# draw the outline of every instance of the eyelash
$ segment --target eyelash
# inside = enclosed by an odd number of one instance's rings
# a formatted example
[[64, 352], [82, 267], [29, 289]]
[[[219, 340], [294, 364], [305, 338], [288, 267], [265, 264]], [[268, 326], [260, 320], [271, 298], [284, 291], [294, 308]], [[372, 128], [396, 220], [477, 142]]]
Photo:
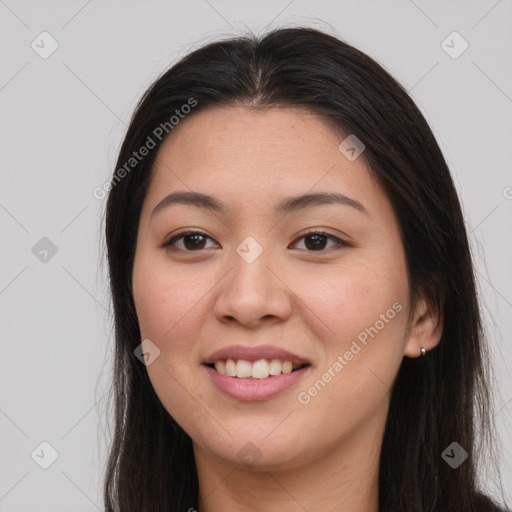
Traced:
[[[195, 252], [200, 252], [207, 249], [190, 250], [173, 247], [173, 244], [177, 241], [187, 236], [194, 235], [201, 235], [212, 240], [213, 239], [201, 231], [196, 231], [192, 230], [178, 234], [162, 244], [160, 248], [176, 251], [181, 251], [190, 253]], [[295, 242], [312, 235], [319, 235], [324, 236], [328, 239], [334, 241], [338, 245], [333, 249], [340, 250], [347, 247], [353, 246], [347, 242], [336, 237], [322, 230], [313, 229], [299, 236], [295, 241]], [[322, 249], [317, 251], [305, 249], [306, 251], [311, 253], [318, 252], [325, 252], [330, 249]]]

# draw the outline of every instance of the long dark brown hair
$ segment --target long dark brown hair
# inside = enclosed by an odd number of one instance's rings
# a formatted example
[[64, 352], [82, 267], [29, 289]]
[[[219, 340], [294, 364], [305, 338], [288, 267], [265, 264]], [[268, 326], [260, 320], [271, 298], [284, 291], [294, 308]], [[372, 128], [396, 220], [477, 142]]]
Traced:
[[[212, 42], [190, 53], [157, 79], [140, 99], [125, 136], [110, 186], [106, 207], [105, 232], [115, 329], [114, 365], [111, 398], [113, 409], [113, 431], [104, 486], [105, 511], [174, 512], [198, 508], [198, 483], [191, 439], [165, 410], [151, 384], [146, 370], [133, 351], [142, 342], [132, 294], [132, 272], [140, 214], [158, 147], [183, 115], [191, 115], [211, 105], [241, 105], [251, 109], [301, 106], [323, 115], [348, 133], [353, 133], [365, 144], [364, 158], [394, 207], [400, 228], [407, 262], [412, 304], [422, 290], [444, 316], [444, 329], [440, 344], [421, 358], [404, 358], [394, 383], [380, 459], [379, 494], [380, 512], [480, 512], [500, 509], [479, 488], [478, 461], [485, 448], [490, 452], [487, 460], [497, 470], [488, 349], [483, 334], [473, 266], [462, 211], [449, 170], [430, 127], [404, 88], [376, 61], [339, 38], [311, 28], [283, 28], [259, 37], [251, 35]], [[454, 470], [441, 455], [455, 441], [468, 453], [468, 459]], [[141, 147], [149, 145], [149, 137], [156, 145], [143, 157], [130, 160]]]

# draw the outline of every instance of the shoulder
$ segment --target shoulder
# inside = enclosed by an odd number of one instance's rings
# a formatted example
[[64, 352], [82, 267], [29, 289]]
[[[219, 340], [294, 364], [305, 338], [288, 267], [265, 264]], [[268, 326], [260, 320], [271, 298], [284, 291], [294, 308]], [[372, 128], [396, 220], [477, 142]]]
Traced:
[[512, 510], [500, 504], [499, 505], [495, 502], [488, 496], [477, 492], [476, 499], [476, 506], [475, 510], [479, 512], [512, 512]]

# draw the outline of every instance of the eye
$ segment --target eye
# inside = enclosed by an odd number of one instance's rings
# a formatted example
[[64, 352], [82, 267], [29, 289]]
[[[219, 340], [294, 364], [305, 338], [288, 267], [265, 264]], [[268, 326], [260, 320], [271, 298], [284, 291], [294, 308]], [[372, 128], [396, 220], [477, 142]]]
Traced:
[[[305, 240], [305, 248], [311, 252], [320, 252], [324, 250], [326, 245], [329, 241], [333, 242], [335, 247], [339, 249], [350, 246], [350, 244], [328, 233], [321, 231], [316, 230], [312, 230], [297, 239], [298, 240]], [[293, 246], [295, 244], [298, 242], [294, 242]]]
[[[205, 239], [212, 239], [201, 231], [188, 231], [175, 236], [170, 239], [162, 244], [161, 248], [168, 248], [172, 250], [180, 250], [188, 252], [193, 252], [197, 249], [199, 251], [205, 249]], [[174, 244], [179, 241], [184, 243], [182, 247], [178, 247]]]

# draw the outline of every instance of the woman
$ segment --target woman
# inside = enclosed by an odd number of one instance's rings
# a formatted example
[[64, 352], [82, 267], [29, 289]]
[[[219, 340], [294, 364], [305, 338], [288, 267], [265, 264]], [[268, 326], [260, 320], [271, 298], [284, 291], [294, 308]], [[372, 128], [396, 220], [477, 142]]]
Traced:
[[107, 511], [250, 510], [367, 511], [482, 511], [501, 510], [477, 488], [478, 441], [493, 439], [486, 359], [472, 265], [460, 204], [445, 161], [426, 121], [402, 87], [375, 61], [337, 38], [306, 27], [272, 31], [262, 38], [238, 38], [212, 43], [189, 54], [156, 81], [140, 101], [122, 145], [107, 201], [106, 236], [116, 331], [114, 382], [115, 430], [105, 482], [105, 502]]

